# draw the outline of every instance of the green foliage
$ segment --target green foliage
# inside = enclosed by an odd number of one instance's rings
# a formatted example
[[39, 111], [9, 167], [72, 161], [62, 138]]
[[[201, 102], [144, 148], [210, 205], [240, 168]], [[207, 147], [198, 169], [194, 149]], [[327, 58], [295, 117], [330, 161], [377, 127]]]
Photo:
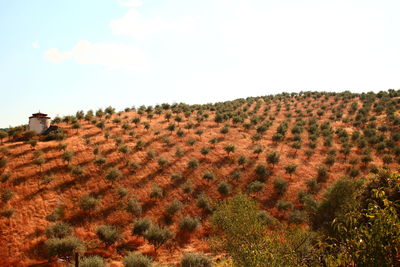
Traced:
[[181, 267], [210, 267], [212, 266], [212, 262], [210, 258], [209, 258], [203, 254], [187, 253], [185, 253], [182, 258], [181, 261]]
[[47, 217], [46, 215], [46, 220], [51, 221], [53, 222], [63, 218], [65, 211], [65, 206], [63, 205], [55, 207], [55, 208], [52, 213], [50, 213]]
[[113, 244], [118, 241], [121, 237], [121, 235], [117, 227], [109, 225], [100, 225], [96, 230], [96, 234], [100, 240], [104, 242], [107, 245], [105, 246], [109, 246]]
[[140, 203], [136, 198], [132, 197], [128, 202], [127, 205], [126, 210], [130, 213], [136, 216], [139, 216], [142, 212], [142, 207]]
[[189, 161], [187, 165], [189, 169], [196, 169], [198, 167], [199, 163], [198, 159], [194, 158], [193, 158], [190, 160]]
[[176, 199], [172, 202], [172, 203], [167, 206], [166, 210], [166, 214], [170, 215], [168, 216], [173, 216], [175, 214], [179, 211], [180, 211], [183, 205], [182, 202]]
[[397, 199], [400, 193], [399, 174], [381, 171], [364, 189], [361, 195], [360, 201], [350, 203], [353, 207], [340, 214], [333, 222], [333, 230], [335, 234], [335, 242], [331, 243], [325, 243], [325, 247], [321, 248], [330, 251], [328, 256], [324, 259], [326, 264], [332, 266], [397, 266], [400, 262], [398, 257], [400, 250], [400, 219], [399, 214], [400, 208], [398, 204], [390, 199]]
[[148, 242], [154, 246], [155, 252], [160, 247], [166, 243], [173, 237], [173, 233], [167, 228], [162, 228], [157, 225], [152, 225], [144, 234], [144, 236]]
[[291, 202], [283, 200], [278, 200], [276, 206], [279, 211], [285, 211], [293, 208], [293, 204]]
[[73, 228], [67, 223], [63, 222], [59, 222], [50, 226], [46, 229], [46, 236], [49, 238], [55, 237], [58, 238], [63, 238], [68, 236], [72, 234]]
[[218, 234], [214, 241], [214, 246], [218, 249], [222, 249], [229, 253], [233, 260], [235, 266], [263, 267], [266, 266], [302, 266], [297, 259], [297, 255], [294, 256], [295, 246], [286, 248], [278, 238], [274, 239], [267, 235], [267, 227], [265, 223], [259, 216], [260, 212], [255, 202], [246, 196], [241, 194], [220, 203], [211, 218], [211, 221], [218, 230]]
[[146, 217], [142, 218], [140, 218], [134, 221], [134, 224], [132, 230], [132, 234], [141, 235], [142, 235], [152, 226], [152, 222], [150, 218]]
[[223, 181], [219, 183], [217, 189], [220, 194], [224, 196], [226, 196], [230, 194], [232, 189], [231, 190], [232, 186], [226, 181]]
[[327, 190], [324, 195], [324, 199], [319, 203], [315, 212], [311, 214], [311, 224], [314, 229], [320, 229], [328, 233], [333, 233], [332, 223], [336, 216], [342, 212], [347, 208], [346, 205], [355, 201], [356, 192], [360, 187], [363, 181], [357, 180], [351, 180], [345, 177], [339, 179], [332, 184]]
[[179, 224], [179, 227], [180, 231], [193, 232], [196, 230], [200, 223], [198, 218], [194, 218], [189, 216], [186, 216], [182, 218]]
[[126, 267], [151, 267], [152, 265], [152, 259], [144, 255], [140, 254], [133, 253], [129, 253], [128, 255], [124, 257], [123, 262], [123, 266]]
[[276, 177], [278, 178], [275, 178], [274, 182], [273, 182], [275, 190], [276, 190], [279, 195], [283, 195], [287, 190], [288, 186], [288, 180], [285, 179], [280, 177]]
[[268, 163], [273, 165], [274, 166], [279, 162], [280, 158], [280, 156], [278, 152], [271, 152], [267, 154], [267, 161]]
[[106, 267], [106, 262], [102, 257], [95, 255], [96, 256], [91, 256], [85, 257], [80, 260], [79, 265], [81, 267]]
[[156, 184], [153, 184], [152, 187], [152, 191], [151, 191], [149, 196], [151, 197], [149, 198], [156, 198], [158, 199], [163, 197], [164, 195], [163, 189]]
[[248, 191], [251, 193], [256, 193], [261, 192], [264, 188], [265, 184], [262, 182], [255, 180], [257, 181], [252, 181], [247, 187]]
[[208, 170], [209, 171], [205, 171], [203, 175], [203, 179], [208, 180], [206, 181], [211, 181], [215, 179], [215, 176], [213, 172]]
[[44, 244], [45, 250], [48, 257], [55, 257], [64, 258], [72, 256], [75, 252], [82, 252], [85, 250], [85, 246], [79, 238], [71, 236], [63, 238], [51, 238], [45, 241]]
[[99, 200], [94, 197], [90, 195], [85, 195], [87, 196], [82, 197], [80, 201], [79, 206], [82, 210], [87, 211], [94, 211], [97, 207], [99, 203]]
[[122, 176], [122, 175], [119, 169], [115, 168], [109, 168], [107, 171], [106, 176], [105, 174], [105, 179], [112, 182], [112, 183], [116, 181], [116, 180], [121, 178]]

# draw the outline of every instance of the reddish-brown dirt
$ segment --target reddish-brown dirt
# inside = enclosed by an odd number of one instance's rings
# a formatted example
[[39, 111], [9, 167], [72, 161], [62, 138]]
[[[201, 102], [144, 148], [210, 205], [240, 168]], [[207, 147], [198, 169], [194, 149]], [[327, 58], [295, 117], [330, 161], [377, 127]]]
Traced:
[[[176, 132], [167, 131], [168, 123], [163, 114], [154, 116], [151, 121], [146, 119], [146, 115], [141, 116], [141, 121], [150, 123], [150, 130], [145, 130], [142, 123], [137, 126], [131, 122], [132, 129], [126, 131], [121, 128], [122, 123], [118, 124], [112, 123], [112, 119], [119, 116], [123, 122], [129, 122], [138, 114], [134, 112], [123, 112], [119, 115], [115, 114], [106, 123], [106, 129], [110, 128], [111, 137], [107, 140], [104, 136], [105, 131], [84, 120], [80, 120], [81, 128], [77, 130], [67, 123], [57, 124], [67, 132], [67, 137], [63, 142], [67, 144], [67, 150], [75, 152], [70, 165], [80, 165], [84, 170], [84, 175], [75, 178], [60, 157], [64, 153], [57, 148], [58, 141], [40, 141], [34, 149], [28, 144], [21, 142], [7, 142], [2, 146], [8, 148], [8, 165], [1, 173], [11, 173], [10, 179], [2, 183], [3, 188], [10, 188], [14, 193], [13, 198], [2, 206], [16, 209], [11, 218], [0, 218], [0, 266], [27, 266], [48, 261], [43, 257], [42, 244], [46, 239], [45, 230], [51, 223], [45, 219], [57, 206], [66, 205], [64, 220], [74, 226], [74, 234], [88, 244], [87, 253], [101, 255], [109, 261], [119, 262], [129, 249], [154, 256], [154, 249], [143, 238], [131, 235], [132, 223], [135, 217], [125, 210], [126, 203], [132, 195], [143, 204], [143, 216], [148, 216], [161, 225], [166, 225], [163, 219], [166, 206], [176, 199], [180, 200], [184, 205], [181, 211], [173, 217], [172, 224], [168, 225], [177, 235], [171, 243], [159, 249], [156, 260], [166, 264], [177, 264], [184, 252], [200, 251], [209, 253], [207, 239], [211, 227], [206, 215], [196, 206], [196, 197], [201, 190], [215, 202], [226, 197], [217, 192], [217, 186], [223, 179], [231, 183], [232, 189], [230, 196], [245, 190], [248, 183], [256, 177], [254, 170], [258, 163], [266, 164], [267, 152], [276, 151], [280, 152], [280, 161], [273, 169], [273, 175], [267, 180], [265, 190], [251, 195], [260, 203], [261, 208], [280, 219], [287, 219], [288, 212], [278, 211], [275, 206], [277, 199], [273, 183], [274, 178], [279, 176], [289, 180], [288, 190], [280, 199], [289, 200], [297, 207], [297, 192], [306, 189], [305, 180], [316, 177], [316, 170], [326, 157], [327, 148], [323, 146], [322, 136], [318, 140], [318, 145], [310, 159], [303, 153], [307, 146], [308, 134], [306, 130], [302, 134], [303, 144], [295, 156], [288, 140], [274, 145], [271, 138], [280, 123], [286, 119], [284, 105], [282, 101], [282, 109], [260, 141], [252, 142], [251, 137], [257, 132], [254, 128], [247, 130], [240, 125], [229, 122], [231, 126], [228, 134], [219, 133], [224, 123], [214, 123], [214, 111], [208, 111], [209, 118], [197, 125], [194, 113], [189, 119], [182, 115], [183, 120], [176, 126], [182, 128], [185, 133], [185, 137], [178, 137]], [[116, 244], [106, 248], [96, 235], [96, 227], [102, 224], [116, 225], [123, 231], [123, 239]], [[337, 148], [337, 160], [331, 168], [327, 182], [322, 184], [322, 190], [347, 172], [350, 165], [339, 152], [340, 147], [335, 134], [332, 148]], [[94, 163], [95, 156], [92, 151], [96, 145], [100, 148], [100, 152], [108, 161], [108, 166], [118, 168], [124, 176], [113, 184], [105, 180], [104, 176], [107, 168], [101, 170]], [[179, 219], [185, 215], [200, 216], [202, 221], [201, 227], [193, 234], [181, 238], [178, 232]], [[79, 199], [86, 194], [100, 195], [100, 205], [96, 211], [89, 213], [82, 212], [79, 207]], [[182, 173], [183, 177], [192, 181], [195, 189], [192, 194], [185, 194], [181, 188], [182, 182], [176, 183], [172, 182], [170, 175], [177, 172]], [[112, 135], [118, 135], [132, 150], [125, 158], [118, 150]], [[153, 183], [164, 189], [164, 197], [153, 201], [149, 197]], [[206, 157], [200, 153], [202, 146], [211, 146], [208, 141], [215, 136], [221, 139]], [[42, 150], [45, 162], [41, 168], [33, 163], [35, 150]], [[331, 121], [334, 130], [343, 126], [350, 134], [355, 128], [339, 120]], [[134, 173], [125, 164], [126, 159], [139, 163], [143, 166]], [[291, 176], [286, 173], [284, 166], [292, 162], [298, 165], [296, 172]], [[236, 163], [240, 154], [247, 156], [250, 160], [243, 169]], [[205, 170], [212, 170], [217, 178], [213, 181], [206, 181], [202, 177]], [[191, 158], [197, 158], [200, 163], [197, 169], [191, 170], [186, 165]], [[170, 161], [168, 166], [161, 169], [156, 161], [161, 155]], [[129, 190], [129, 194], [120, 200], [115, 189], [123, 187]], [[42, 184], [42, 178], [51, 172], [57, 178], [48, 184]], [[231, 173], [237, 169], [242, 170], [243, 176], [237, 181], [231, 179]], [[253, 152], [254, 144], [261, 144], [265, 150], [257, 157]], [[146, 145], [143, 150], [135, 150], [135, 144], [138, 139], [145, 141]], [[224, 149], [227, 144], [234, 144], [236, 150], [228, 156]], [[292, 136], [290, 129], [294, 125], [296, 114], [292, 111], [293, 115], [285, 141]], [[384, 165], [379, 155], [373, 154], [373, 163], [378, 166]], [[328, 101], [309, 99], [318, 106], [334, 101], [332, 96]], [[346, 158], [360, 157], [358, 147], [353, 147], [350, 155]], [[333, 114], [328, 109], [318, 122], [326, 121]], [[185, 152], [181, 159], [174, 154], [178, 146]], [[193, 121], [195, 128], [188, 130], [183, 128], [188, 121]], [[149, 160], [146, 153], [152, 149], [156, 154], [155, 158]], [[267, 113], [275, 117], [276, 103], [271, 103], [272, 109]], [[164, 135], [170, 139], [171, 145], [167, 146], [163, 140]], [[188, 145], [187, 141], [192, 138], [198, 141], [192, 146]], [[200, 137], [194, 133], [201, 128], [205, 133]], [[85, 144], [84, 136], [90, 137], [90, 144]], [[257, 112], [261, 115], [264, 108], [264, 103]], [[391, 163], [391, 168], [398, 168], [398, 163]], [[290, 110], [296, 110], [293, 102]], [[129, 135], [130, 130], [135, 132], [134, 136]], [[153, 134], [159, 130], [159, 135]], [[366, 171], [359, 175], [365, 175]]]

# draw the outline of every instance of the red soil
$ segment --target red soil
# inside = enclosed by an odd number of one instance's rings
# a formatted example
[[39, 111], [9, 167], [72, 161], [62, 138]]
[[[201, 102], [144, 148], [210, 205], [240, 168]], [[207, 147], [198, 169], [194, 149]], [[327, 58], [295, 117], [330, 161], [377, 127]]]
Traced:
[[[218, 193], [217, 186], [220, 181], [227, 180], [232, 184], [232, 195], [245, 189], [247, 184], [255, 178], [254, 168], [259, 163], [266, 164], [266, 152], [279, 151], [281, 160], [274, 168], [274, 174], [268, 180], [264, 191], [252, 195], [261, 203], [260, 207], [281, 219], [287, 218], [287, 212], [279, 212], [275, 207], [276, 200], [273, 184], [274, 177], [280, 176], [289, 180], [289, 187], [282, 199], [291, 201], [297, 206], [297, 192], [306, 189], [305, 180], [316, 177], [316, 169], [325, 159], [327, 149], [323, 146], [321, 136], [314, 154], [309, 161], [304, 154], [308, 140], [306, 130], [302, 134], [303, 144], [296, 157], [291, 156], [294, 152], [287, 141], [274, 146], [271, 138], [280, 122], [286, 119], [283, 108], [261, 141], [256, 142], [265, 148], [258, 158], [253, 153], [253, 144], [251, 138], [255, 133], [255, 129], [246, 130], [241, 126], [236, 127], [232, 125], [228, 134], [220, 134], [220, 128], [224, 125], [213, 122], [213, 112], [209, 112], [210, 117], [192, 130], [183, 129], [186, 135], [182, 138], [167, 130], [168, 123], [163, 114], [155, 116], [150, 122], [151, 128], [147, 132], [141, 124], [137, 127], [132, 124], [136, 137], [132, 137], [117, 125], [108, 120], [105, 128], [112, 128], [111, 135], [119, 134], [132, 151], [126, 158], [139, 163], [143, 166], [134, 174], [129, 171], [113, 139], [106, 140], [103, 132], [89, 122], [81, 121], [82, 129], [76, 130], [66, 124], [59, 124], [67, 133], [68, 137], [64, 141], [75, 155], [70, 165], [82, 165], [86, 175], [82, 178], [73, 177], [60, 157], [63, 152], [57, 149], [58, 141], [39, 142], [35, 150], [43, 150], [46, 162], [41, 169], [33, 163], [34, 155], [30, 145], [19, 142], [7, 142], [3, 146], [9, 148], [8, 165], [4, 171], [12, 174], [11, 178], [2, 184], [2, 188], [11, 188], [15, 195], [5, 206], [14, 208], [16, 213], [10, 218], [0, 218], [0, 258], [1, 266], [26, 266], [47, 261], [41, 255], [41, 243], [46, 240], [45, 230], [51, 223], [45, 219], [58, 205], [66, 205], [64, 220], [74, 226], [75, 235], [89, 243], [87, 254], [99, 254], [115, 262], [121, 261], [122, 257], [115, 248], [122, 245], [132, 250], [137, 250], [145, 254], [154, 255], [153, 247], [140, 237], [131, 235], [133, 216], [123, 209], [127, 201], [132, 195], [144, 205], [144, 216], [150, 216], [153, 221], [164, 225], [163, 214], [166, 206], [176, 199], [180, 200], [184, 205], [180, 213], [174, 216], [171, 228], [176, 234], [180, 218], [186, 215], [202, 216], [202, 226], [188, 239], [177, 236], [174, 242], [159, 249], [156, 261], [171, 264], [178, 263], [183, 252], [202, 251], [208, 253], [207, 237], [210, 232], [210, 224], [197, 206], [194, 194], [184, 194], [180, 186], [173, 183], [170, 178], [172, 173], [181, 172], [185, 178], [191, 179], [197, 191], [202, 190], [214, 201], [225, 198]], [[111, 224], [119, 226], [123, 231], [123, 240], [107, 249], [95, 236], [96, 227], [102, 224]], [[101, 152], [106, 158], [110, 166], [118, 167], [123, 174], [123, 178], [112, 184], [104, 180], [104, 173], [93, 162], [95, 157], [92, 152], [95, 145], [99, 146]], [[100, 208], [91, 214], [83, 213], [79, 208], [80, 197], [90, 193], [102, 194]], [[351, 164], [344, 162], [342, 154], [338, 153], [337, 160], [331, 168], [328, 181], [322, 185], [324, 189], [336, 179], [345, 174]], [[242, 168], [236, 163], [240, 153], [251, 159], [243, 171], [243, 176], [236, 182], [229, 177], [233, 170]], [[164, 189], [165, 196], [157, 201], [150, 200], [149, 195], [153, 184], [157, 184]], [[222, 139], [206, 157], [201, 155], [200, 151], [203, 146], [211, 146], [207, 141], [215, 136]], [[298, 164], [296, 172], [290, 177], [282, 167], [290, 163]], [[205, 170], [212, 170], [218, 179], [210, 182], [205, 181], [202, 177]], [[42, 176], [51, 171], [57, 179], [46, 185], [41, 183]], [[125, 186], [129, 191], [128, 195], [120, 201], [114, 189]], [[187, 169], [187, 163], [192, 157], [200, 160], [199, 168], [193, 170]], [[169, 160], [169, 166], [161, 170], [156, 162], [161, 155]], [[136, 112], [121, 113], [121, 120], [130, 122], [133, 117], [137, 116]], [[334, 128], [344, 127], [350, 132], [354, 128], [340, 121], [336, 121], [331, 123]], [[228, 157], [223, 147], [228, 144], [234, 144], [237, 150]], [[139, 138], [148, 144], [142, 151], [136, 151], [134, 147]], [[182, 158], [178, 158], [174, 153], [178, 146], [186, 152]], [[163, 143], [162, 136], [168, 136], [174, 146], [170, 147]], [[153, 150], [158, 155], [153, 159], [147, 159], [147, 150]], [[181, 127], [188, 121], [196, 123], [193, 116], [188, 119], [183, 116]], [[192, 146], [185, 144], [189, 138], [197, 139], [196, 143]], [[382, 161], [374, 154], [374, 164], [382, 166]], [[359, 156], [357, 148], [352, 148], [352, 153], [347, 157]], [[204, 134], [200, 137], [194, 133], [196, 129], [204, 129]], [[91, 136], [89, 145], [84, 143], [83, 136]], [[332, 148], [341, 149], [335, 137]], [[290, 130], [294, 122], [293, 118], [286, 137], [292, 137]], [[333, 114], [327, 111], [320, 122]], [[270, 114], [275, 114], [276, 107], [273, 103]], [[156, 130], [162, 131], [158, 136], [153, 135]], [[398, 168], [397, 164], [393, 163], [392, 168]], [[257, 113], [262, 113], [263, 105]], [[142, 121], [148, 120], [142, 115]]]

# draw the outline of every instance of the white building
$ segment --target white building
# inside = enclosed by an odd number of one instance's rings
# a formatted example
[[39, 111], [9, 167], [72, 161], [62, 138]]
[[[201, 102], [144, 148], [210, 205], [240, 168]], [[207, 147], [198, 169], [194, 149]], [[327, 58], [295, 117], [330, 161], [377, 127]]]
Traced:
[[51, 118], [47, 116], [47, 114], [42, 113], [38, 112], [40, 113], [35, 113], [30, 117], [29, 118], [29, 130], [31, 130], [37, 133], [37, 134], [41, 134], [45, 131], [50, 127], [51, 119]]

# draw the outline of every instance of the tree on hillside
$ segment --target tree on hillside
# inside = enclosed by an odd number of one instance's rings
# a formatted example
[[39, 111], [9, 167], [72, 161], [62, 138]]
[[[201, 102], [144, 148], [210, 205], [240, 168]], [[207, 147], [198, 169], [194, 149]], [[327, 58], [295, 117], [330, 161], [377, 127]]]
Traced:
[[158, 252], [157, 251], [160, 247], [168, 242], [173, 236], [173, 235], [172, 231], [167, 228], [162, 228], [158, 225], [154, 225], [149, 228], [144, 234], [145, 239], [151, 244], [154, 246], [154, 250], [156, 254]]
[[61, 157], [64, 162], [67, 162], [68, 166], [69, 165], [73, 158], [74, 154], [72, 151], [66, 150], [65, 150]]
[[290, 175], [290, 179], [291, 177], [294, 172], [295, 174], [296, 168], [297, 170], [297, 165], [295, 164], [289, 164], [285, 166], [285, 168], [284, 166], [286, 173]]
[[3, 144], [3, 139], [7, 137], [8, 135], [8, 133], [6, 131], [0, 130], [0, 141], [2, 146]]
[[267, 162], [270, 164], [272, 164], [273, 169], [276, 163], [277, 164], [279, 161], [280, 160], [280, 156], [278, 152], [274, 151], [275, 152], [271, 152], [267, 154]]

